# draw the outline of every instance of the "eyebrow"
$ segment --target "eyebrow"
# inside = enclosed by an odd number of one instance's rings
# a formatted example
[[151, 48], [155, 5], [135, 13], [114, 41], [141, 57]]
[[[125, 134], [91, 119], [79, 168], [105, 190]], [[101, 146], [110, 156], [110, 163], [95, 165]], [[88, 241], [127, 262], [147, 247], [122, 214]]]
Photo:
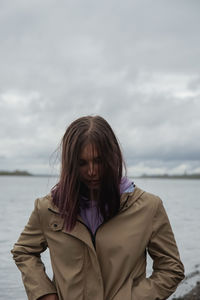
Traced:
[[[95, 156], [94, 155], [93, 159], [101, 159], [101, 156], [99, 155]], [[85, 159], [81, 157], [79, 157], [79, 161], [82, 161], [80, 160], [85, 161]]]

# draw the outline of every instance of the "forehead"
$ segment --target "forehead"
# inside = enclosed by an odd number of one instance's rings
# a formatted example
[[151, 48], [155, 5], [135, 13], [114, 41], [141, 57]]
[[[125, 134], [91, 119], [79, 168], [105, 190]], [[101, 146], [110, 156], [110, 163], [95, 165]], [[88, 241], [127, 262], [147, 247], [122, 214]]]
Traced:
[[97, 157], [99, 155], [97, 149], [97, 147], [93, 144], [89, 143], [89, 144], [84, 145], [81, 150], [80, 153], [80, 158], [85, 159], [87, 159], [93, 157]]

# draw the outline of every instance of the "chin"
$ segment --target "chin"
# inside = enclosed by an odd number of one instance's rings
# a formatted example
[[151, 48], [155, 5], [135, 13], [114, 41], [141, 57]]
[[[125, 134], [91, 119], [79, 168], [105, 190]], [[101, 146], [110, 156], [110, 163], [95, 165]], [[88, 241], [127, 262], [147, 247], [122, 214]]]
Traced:
[[91, 189], [97, 190], [100, 189], [100, 185], [87, 185], [88, 188]]
[[100, 183], [99, 182], [96, 182], [92, 183], [87, 183], [87, 187], [90, 189], [99, 189], [100, 187]]

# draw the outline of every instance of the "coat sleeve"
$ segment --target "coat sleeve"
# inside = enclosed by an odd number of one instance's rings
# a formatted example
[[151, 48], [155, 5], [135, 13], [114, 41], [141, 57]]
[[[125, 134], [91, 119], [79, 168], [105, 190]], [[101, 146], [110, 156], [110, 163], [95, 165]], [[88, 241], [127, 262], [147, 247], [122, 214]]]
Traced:
[[42, 296], [47, 294], [56, 293], [56, 289], [52, 281], [50, 280], [45, 272], [45, 268], [40, 256], [41, 253], [47, 249], [47, 243], [45, 237], [43, 233], [37, 207], [38, 199], [35, 202], [35, 206], [33, 211], [29, 219], [28, 223], [25, 227], [18, 240], [11, 251], [14, 259], [17, 266], [20, 270], [22, 274], [22, 278], [26, 291], [29, 300], [35, 300]]
[[179, 283], [184, 277], [184, 268], [180, 258], [175, 239], [171, 227], [168, 217], [164, 208], [161, 200], [159, 199], [154, 217], [153, 216], [152, 230], [152, 234], [148, 245], [147, 250], [149, 254], [153, 260], [153, 270], [152, 275], [148, 278], [143, 279], [139, 282], [137, 286], [133, 287], [133, 300], [163, 300], [168, 298], [176, 289]]

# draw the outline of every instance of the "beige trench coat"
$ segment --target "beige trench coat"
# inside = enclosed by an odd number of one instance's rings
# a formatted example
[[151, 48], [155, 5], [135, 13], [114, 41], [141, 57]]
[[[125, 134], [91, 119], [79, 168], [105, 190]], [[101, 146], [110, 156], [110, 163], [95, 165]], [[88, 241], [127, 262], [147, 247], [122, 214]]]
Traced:
[[[180, 259], [173, 233], [161, 201], [158, 197], [143, 191], [136, 187], [133, 193], [126, 193], [121, 196], [121, 207], [119, 213], [113, 218], [99, 227], [94, 238], [79, 217], [75, 227], [71, 232], [67, 232], [63, 226], [63, 222], [56, 207], [52, 205], [51, 195], [35, 200], [35, 208], [25, 228], [11, 252], [18, 267], [21, 271], [28, 298], [34, 300], [48, 293], [58, 293], [59, 300], [156, 300], [167, 299], [175, 290], [178, 284], [184, 277], [184, 269]], [[49, 247], [54, 277], [52, 282], [47, 276], [39, 254]], [[150, 278], [146, 278], [146, 254], [147, 250], [153, 260], [153, 272]]]

